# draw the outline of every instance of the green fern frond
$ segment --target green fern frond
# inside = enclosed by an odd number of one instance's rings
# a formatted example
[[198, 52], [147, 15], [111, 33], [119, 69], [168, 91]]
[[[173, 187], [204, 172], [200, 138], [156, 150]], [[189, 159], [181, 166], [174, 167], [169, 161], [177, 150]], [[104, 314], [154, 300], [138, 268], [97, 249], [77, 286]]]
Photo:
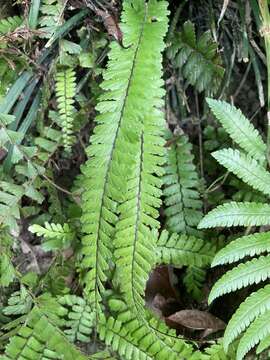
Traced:
[[219, 251], [215, 256], [212, 263], [212, 267], [219, 265], [228, 264], [238, 261], [246, 256], [250, 256], [259, 255], [265, 252], [270, 252], [270, 232], [263, 233], [257, 233], [241, 237], [231, 242], [226, 246]]
[[256, 284], [267, 279], [270, 275], [270, 257], [262, 256], [257, 259], [253, 259], [244, 263], [239, 264], [239, 265], [226, 273], [216, 282], [211, 291], [209, 297], [209, 303], [213, 302], [214, 299], [225, 294], [242, 288], [252, 284]]
[[230, 136], [234, 142], [240, 146], [244, 150], [252, 157], [253, 157], [260, 161], [265, 160], [266, 149], [266, 145], [263, 141], [259, 133], [253, 126], [250, 122], [243, 114], [240, 109], [238, 109], [231, 105], [223, 101], [220, 101], [208, 98], [207, 102], [210, 108], [215, 116]]
[[270, 225], [270, 205], [261, 203], [249, 202], [230, 202], [219, 206], [214, 209], [207, 214], [200, 222], [198, 226], [199, 229], [205, 228], [209, 228], [223, 226], [227, 227], [236, 226], [255, 226]]
[[[122, 18], [122, 26], [125, 46], [132, 45], [127, 49], [123, 49], [117, 43], [112, 44], [108, 68], [104, 75], [103, 89], [107, 91], [101, 97], [97, 109], [100, 113], [96, 120], [98, 124], [95, 129], [88, 152], [90, 159], [84, 168], [86, 190], [83, 196], [83, 205], [84, 213], [82, 217], [83, 230], [87, 235], [83, 239], [84, 266], [89, 269], [84, 280], [90, 301], [97, 310], [104, 290], [103, 282], [107, 279], [106, 273], [112, 258], [110, 250], [114, 233], [114, 228], [119, 212], [120, 219], [116, 227], [116, 237], [114, 241], [116, 262], [119, 269], [123, 291], [132, 300], [129, 304], [143, 307], [142, 295], [149, 270], [155, 262], [153, 256], [154, 250], [148, 226], [158, 227], [158, 222], [152, 218], [159, 216], [156, 208], [160, 206], [160, 190], [161, 180], [152, 174], [161, 175], [160, 169], [163, 141], [161, 137], [163, 130], [163, 116], [159, 108], [162, 103], [161, 98], [163, 94], [161, 76], [161, 52], [164, 47], [163, 38], [167, 28], [167, 11], [165, 2], [152, 0], [148, 4], [140, 0], [133, 3], [125, 2]], [[143, 96], [140, 91], [146, 80], [148, 85]], [[157, 18], [156, 22], [149, 21], [152, 17]], [[149, 233], [149, 243], [145, 240]], [[121, 203], [117, 212], [117, 204]]]
[[234, 314], [228, 324], [225, 331], [224, 336], [224, 347], [227, 352], [229, 346], [238, 336], [242, 332], [259, 316], [270, 310], [270, 285], [266, 285], [265, 287], [253, 293], [242, 302], [240, 306]]
[[0, 287], [5, 287], [9, 286], [12, 281], [14, 280], [15, 276], [15, 269], [12, 263], [12, 247], [14, 240], [4, 228], [0, 228], [1, 233], [0, 234], [0, 255], [1, 253], [0, 262]]
[[222, 165], [239, 178], [252, 187], [257, 190], [258, 190], [267, 195], [270, 195], [270, 186], [269, 188], [270, 180], [270, 173], [253, 158], [237, 150], [229, 149], [218, 150], [212, 154], [215, 159]]
[[19, 27], [21, 26], [23, 22], [23, 18], [19, 16], [11, 16], [13, 17], [8, 17], [0, 20], [0, 35], [9, 33], [14, 31]]
[[58, 104], [58, 108], [61, 121], [61, 125], [63, 133], [63, 139], [64, 147], [69, 152], [74, 139], [72, 135], [73, 131], [73, 125], [75, 109], [74, 104], [74, 100], [76, 92], [76, 76], [75, 72], [72, 68], [68, 68], [56, 73], [56, 95]]
[[176, 141], [175, 140], [167, 151], [165, 173], [163, 180], [165, 187], [163, 191], [165, 204], [166, 226], [169, 231], [179, 233], [183, 233], [191, 235], [197, 235], [198, 231], [194, 230], [202, 217], [202, 202], [198, 191], [199, 183], [198, 175], [195, 167], [192, 161], [194, 157], [191, 152], [191, 145], [185, 135], [180, 135]]
[[189, 294], [191, 294], [194, 299], [198, 301], [201, 301], [203, 296], [202, 289], [203, 284], [205, 283], [207, 272], [205, 268], [203, 268], [196, 266], [189, 266], [186, 270], [185, 277], [184, 275], [183, 282]]
[[39, 22], [40, 30], [42, 31], [40, 37], [49, 38], [51, 38], [55, 32], [55, 31], [59, 25], [61, 25], [59, 22], [61, 15], [62, 7], [61, 3], [57, 0], [42, 0], [42, 5], [40, 9], [42, 15]]
[[225, 353], [223, 346], [223, 342], [222, 341], [219, 341], [215, 344], [206, 348], [201, 355], [200, 360], [235, 360], [236, 352], [236, 350], [234, 346], [231, 347], [230, 350]]
[[175, 266], [191, 266], [195, 265], [199, 267], [205, 266], [210, 264], [214, 253], [214, 248], [208, 243], [201, 239], [192, 236], [173, 234], [169, 235], [168, 231], [163, 231], [160, 236], [157, 242], [156, 249], [158, 262], [161, 264], [172, 264]]
[[94, 321], [94, 317], [90, 307], [87, 303], [85, 299], [75, 295], [68, 295], [63, 296], [58, 300], [61, 305], [68, 309], [68, 319], [65, 323], [65, 329], [64, 331], [68, 339], [73, 343], [77, 341], [85, 342], [89, 342], [92, 331]]
[[168, 51], [169, 58], [173, 59], [175, 66], [181, 69], [184, 77], [187, 79], [190, 84], [195, 86], [198, 91], [213, 89], [213, 91], [216, 91], [223, 77], [224, 71], [223, 67], [221, 65], [221, 58], [217, 51], [218, 47], [217, 43], [213, 41], [210, 31], [205, 32], [198, 38], [196, 38], [195, 27], [193, 23], [187, 20], [184, 24], [181, 32], [175, 34], [172, 44]]
[[270, 316], [270, 311], [267, 311], [267, 312], [257, 318], [249, 327], [241, 339], [238, 346], [236, 360], [242, 360], [249, 351], [262, 340], [269, 336], [270, 332], [270, 324], [269, 320]]

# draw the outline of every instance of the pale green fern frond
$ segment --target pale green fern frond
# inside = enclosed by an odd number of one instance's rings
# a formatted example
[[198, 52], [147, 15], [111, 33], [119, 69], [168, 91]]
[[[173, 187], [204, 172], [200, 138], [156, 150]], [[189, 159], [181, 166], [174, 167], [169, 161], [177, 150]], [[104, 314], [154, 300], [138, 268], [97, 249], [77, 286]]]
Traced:
[[184, 76], [190, 84], [195, 86], [198, 91], [213, 89], [213, 91], [216, 91], [223, 77], [224, 71], [222, 65], [221, 58], [218, 52], [218, 47], [217, 43], [213, 41], [210, 31], [205, 32], [198, 38], [196, 38], [195, 27], [193, 23], [189, 21], [184, 23], [182, 31], [180, 33], [176, 33], [173, 39], [172, 44], [168, 51], [168, 56], [173, 59], [175, 66], [180, 68]]
[[58, 71], [56, 75], [56, 94], [58, 106], [59, 113], [61, 121], [61, 125], [63, 133], [63, 140], [64, 146], [67, 151], [71, 151], [71, 146], [74, 140], [73, 135], [72, 137], [73, 130], [74, 112], [75, 114], [74, 100], [76, 92], [76, 77], [75, 72], [72, 68], [68, 68], [61, 71]]
[[8, 17], [0, 20], [0, 35], [9, 33], [14, 31], [19, 27], [21, 26], [23, 22], [23, 18], [19, 16], [11, 16], [13, 17]]
[[231, 149], [230, 148], [217, 151], [211, 154], [217, 161], [231, 172], [235, 174], [236, 176], [255, 189], [258, 190], [267, 195], [270, 195], [270, 186], [269, 188], [270, 180], [270, 173], [253, 158], [237, 150]]
[[240, 260], [247, 256], [259, 255], [265, 252], [270, 252], [270, 232], [266, 232], [264, 233], [257, 233], [241, 237], [231, 242], [226, 246], [219, 251], [215, 256], [212, 263], [212, 267], [229, 263], [229, 264]]
[[165, 174], [163, 180], [165, 186], [163, 191], [165, 204], [166, 226], [169, 231], [173, 232], [197, 235], [196, 227], [202, 217], [202, 202], [198, 190], [199, 184], [199, 180], [197, 172], [193, 162], [194, 157], [191, 152], [191, 145], [185, 135], [181, 135], [172, 144], [167, 151], [166, 158]]
[[58, 300], [61, 305], [68, 309], [68, 315], [67, 313], [68, 320], [65, 321], [65, 327], [64, 332], [69, 340], [72, 342], [80, 341], [83, 342], [89, 342], [92, 331], [94, 320], [94, 315], [91, 309], [86, 300], [78, 296], [69, 294], [63, 296]]
[[259, 133], [250, 122], [243, 114], [240, 109], [238, 109], [231, 105], [225, 102], [212, 99], [207, 99], [207, 102], [211, 110], [215, 116], [222, 125], [227, 132], [235, 143], [237, 144], [251, 156], [255, 158], [260, 161], [265, 160], [266, 152], [266, 145], [262, 139]]
[[42, 0], [42, 5], [40, 9], [42, 15], [39, 21], [40, 30], [42, 31], [40, 37], [49, 38], [54, 34], [56, 29], [60, 25], [59, 20], [61, 16], [62, 7], [61, 3], [57, 0]]
[[270, 316], [270, 311], [267, 311], [262, 315], [257, 318], [249, 327], [241, 339], [238, 346], [236, 360], [242, 360], [249, 351], [262, 340], [269, 336], [270, 332], [270, 324], [269, 320]]
[[253, 293], [248, 297], [241, 304], [232, 317], [227, 326], [224, 335], [224, 347], [227, 352], [229, 346], [238, 336], [242, 332], [259, 316], [270, 310], [270, 285], [266, 285], [265, 287]]
[[199, 223], [198, 228], [209, 228], [223, 226], [227, 227], [236, 226], [255, 226], [270, 225], [270, 205], [261, 203], [251, 202], [230, 202], [219, 206], [208, 213]]
[[242, 288], [252, 284], [256, 284], [260, 282], [265, 281], [270, 275], [270, 257], [262, 256], [257, 259], [253, 259], [244, 263], [239, 264], [239, 265], [226, 273], [216, 282], [211, 291], [209, 297], [209, 304], [218, 297], [231, 292]]
[[210, 264], [214, 253], [214, 248], [208, 243], [201, 239], [192, 236], [173, 234], [169, 235], [168, 231], [163, 231], [158, 239], [156, 247], [158, 263], [163, 264], [171, 264], [175, 266], [189, 266], [194, 265], [199, 267], [206, 266]]

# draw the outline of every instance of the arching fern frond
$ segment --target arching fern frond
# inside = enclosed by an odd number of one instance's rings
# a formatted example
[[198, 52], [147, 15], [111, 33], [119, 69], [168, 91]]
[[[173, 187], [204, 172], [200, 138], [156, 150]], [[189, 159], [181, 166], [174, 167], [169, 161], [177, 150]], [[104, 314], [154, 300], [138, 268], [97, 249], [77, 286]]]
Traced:
[[227, 132], [235, 143], [237, 144], [251, 156], [255, 158], [260, 161], [265, 158], [266, 150], [266, 145], [263, 141], [258, 131], [253, 126], [250, 122], [243, 114], [240, 109], [238, 109], [231, 105], [225, 102], [212, 99], [207, 99], [207, 102], [215, 116], [222, 125]]
[[219, 206], [214, 209], [207, 214], [199, 223], [198, 228], [209, 228], [221, 226], [231, 227], [232, 226], [255, 226], [270, 225], [270, 205], [262, 203], [250, 202], [230, 202]]
[[212, 267], [219, 265], [228, 264], [238, 261], [246, 256], [250, 256], [259, 255], [265, 252], [270, 252], [270, 232], [263, 233], [257, 233], [241, 237], [231, 242], [226, 246], [219, 251], [215, 256], [212, 263]]
[[220, 55], [218, 53], [218, 48], [217, 43], [212, 40], [210, 31], [205, 32], [198, 38], [196, 38], [195, 27], [193, 23], [189, 21], [184, 23], [182, 31], [174, 36], [172, 44], [168, 51], [169, 58], [173, 59], [175, 66], [180, 68], [184, 76], [190, 84], [195, 86], [198, 91], [213, 89], [213, 91], [216, 91], [223, 77], [224, 71], [222, 64]]
[[214, 253], [214, 248], [208, 243], [201, 239], [192, 236], [173, 234], [169, 236], [169, 234], [167, 231], [163, 231], [158, 239], [156, 248], [157, 254], [157, 261], [161, 264], [171, 264], [175, 266], [191, 266], [195, 265], [199, 267], [205, 266], [210, 264]]
[[249, 351], [251, 349], [256, 345], [262, 340], [269, 336], [270, 332], [270, 324], [269, 319], [270, 315], [270, 311], [267, 311], [267, 312], [260, 316], [252, 323], [243, 336], [240, 340], [239, 345], [237, 351], [237, 355], [236, 360], [242, 360]]
[[260, 282], [265, 280], [270, 277], [270, 257], [262, 256], [257, 259], [253, 259], [244, 263], [239, 264], [239, 265], [226, 273], [217, 281], [213, 287], [209, 296], [209, 304], [218, 297], [231, 292], [242, 288], [252, 284], [256, 284]]
[[202, 202], [198, 190], [199, 184], [199, 180], [197, 172], [193, 162], [194, 157], [191, 152], [191, 145], [189, 142], [187, 137], [183, 134], [178, 137], [171, 145], [167, 151], [166, 158], [165, 174], [163, 178], [164, 184], [165, 186], [163, 191], [165, 204], [166, 226], [169, 231], [172, 232], [197, 235], [196, 227], [202, 217]]
[[217, 161], [231, 172], [235, 174], [238, 178], [242, 180], [256, 190], [258, 190], [267, 195], [270, 195], [270, 190], [269, 186], [270, 182], [270, 173], [253, 158], [237, 150], [229, 149], [218, 150], [212, 154]]
[[229, 346], [238, 336], [242, 332], [259, 316], [270, 310], [270, 285], [266, 285], [265, 287], [253, 293], [242, 303], [232, 317], [226, 328], [224, 335], [224, 347], [227, 352]]
[[61, 121], [61, 125], [63, 133], [63, 139], [64, 147], [69, 152], [74, 139], [72, 135], [73, 129], [73, 119], [75, 111], [74, 104], [74, 100], [76, 92], [76, 81], [75, 72], [72, 68], [68, 68], [61, 71], [57, 72], [56, 77], [56, 94], [58, 105], [59, 113]]

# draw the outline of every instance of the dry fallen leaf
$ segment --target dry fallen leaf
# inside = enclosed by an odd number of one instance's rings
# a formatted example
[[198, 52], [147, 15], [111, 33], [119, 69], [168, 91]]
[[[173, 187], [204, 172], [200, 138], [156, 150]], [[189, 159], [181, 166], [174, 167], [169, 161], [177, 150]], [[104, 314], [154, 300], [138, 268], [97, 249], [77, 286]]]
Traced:
[[226, 324], [222, 320], [207, 312], [194, 309], [192, 310], [182, 310], [175, 313], [166, 318], [167, 325], [173, 328], [182, 330], [180, 329], [183, 327], [193, 330], [203, 330], [205, 331], [202, 337], [206, 336], [217, 331], [225, 329]]

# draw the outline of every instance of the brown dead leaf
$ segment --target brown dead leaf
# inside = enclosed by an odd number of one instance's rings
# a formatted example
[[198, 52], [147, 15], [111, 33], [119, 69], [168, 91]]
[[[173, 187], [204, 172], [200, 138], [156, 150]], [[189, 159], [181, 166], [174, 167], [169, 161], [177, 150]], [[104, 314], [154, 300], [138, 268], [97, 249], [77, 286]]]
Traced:
[[205, 332], [204, 337], [210, 334], [220, 330], [224, 329], [226, 325], [222, 320], [207, 312], [194, 309], [191, 310], [182, 310], [175, 313], [166, 318], [167, 325], [175, 329], [181, 330], [183, 326], [184, 327], [193, 330], [204, 330]]

